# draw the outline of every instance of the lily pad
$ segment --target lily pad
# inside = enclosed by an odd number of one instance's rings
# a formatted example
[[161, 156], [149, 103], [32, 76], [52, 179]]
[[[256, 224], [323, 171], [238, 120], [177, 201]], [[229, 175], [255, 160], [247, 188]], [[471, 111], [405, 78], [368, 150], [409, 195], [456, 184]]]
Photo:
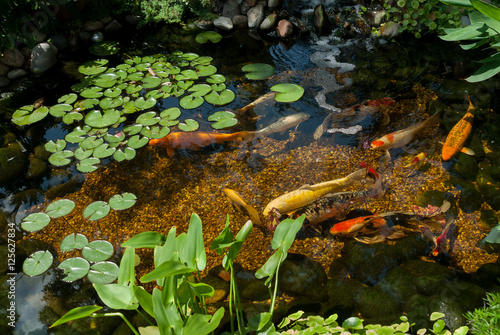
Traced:
[[274, 72], [275, 71], [274, 67], [268, 64], [262, 63], [254, 63], [252, 64], [248, 64], [242, 67], [242, 71], [247, 72], [249, 73], [245, 74], [245, 75], [248, 79], [257, 80], [261, 80], [269, 78]]
[[63, 104], [71, 104], [76, 101], [77, 97], [78, 98], [77, 94], [73, 93], [72, 93], [61, 96], [57, 101], [58, 103]]
[[216, 105], [224, 105], [229, 103], [233, 101], [235, 97], [235, 93], [232, 91], [227, 89], [222, 91], [221, 90], [220, 94], [214, 91], [204, 97], [207, 102]]
[[212, 89], [213, 88], [209, 85], [205, 84], [196, 84], [198, 85], [194, 85], [187, 90], [190, 92], [194, 92], [190, 94], [193, 96], [197, 96], [200, 97], [205, 95], [209, 93]]
[[93, 155], [93, 149], [87, 150], [84, 149], [80, 147], [76, 149], [74, 153], [75, 158], [79, 160], [83, 160]]
[[206, 31], [198, 34], [195, 38], [196, 42], [200, 43], [201, 44], [205, 43], [209, 41], [213, 43], [217, 43], [222, 39], [222, 35], [214, 31]]
[[80, 93], [81, 96], [85, 98], [100, 98], [103, 94], [102, 89], [103, 88], [94, 86], [86, 89], [81, 92]]
[[197, 71], [196, 72], [199, 77], [203, 77], [212, 75], [216, 73], [217, 72], [217, 68], [215, 66], [211, 65], [197, 65], [196, 68]]
[[124, 101], [123, 100], [121, 97], [109, 98], [111, 97], [107, 97], [100, 100], [99, 105], [102, 109], [109, 109], [118, 107], [122, 105]]
[[144, 146], [149, 143], [149, 138], [147, 137], [141, 137], [138, 135], [133, 135], [128, 141], [128, 146], [132, 148], [137, 149]]
[[25, 217], [21, 222], [21, 228], [27, 231], [32, 232], [38, 231], [42, 229], [49, 224], [51, 219], [49, 215], [45, 213], [32, 213]]
[[178, 124], [178, 128], [183, 131], [189, 132], [190, 131], [194, 131], [198, 129], [199, 127], [199, 123], [196, 121], [192, 119], [187, 119], [183, 122], [185, 123], [180, 123]]
[[99, 104], [99, 100], [95, 98], [91, 98], [89, 99], [85, 99], [82, 104], [82, 106], [88, 109], [92, 108], [98, 104]]
[[107, 97], [113, 98], [121, 95], [122, 91], [122, 89], [114, 87], [110, 87], [112, 88], [109, 88], [104, 91], [104, 95]]
[[55, 142], [52, 140], [51, 140], [45, 144], [45, 148], [48, 152], [55, 153], [64, 150], [67, 144], [65, 140], [60, 139]]
[[157, 100], [152, 97], [150, 97], [146, 99], [143, 98], [145, 97], [139, 97], [135, 102], [134, 104], [138, 109], [143, 110], [151, 108], [156, 105]]
[[94, 157], [100, 159], [109, 157], [113, 155], [116, 150], [116, 148], [110, 148], [108, 143], [104, 143], [94, 149], [93, 154]]
[[107, 67], [103, 66], [110, 62], [106, 59], [98, 59], [96, 60], [89, 61], [79, 66], [78, 69], [79, 72], [85, 75], [95, 75], [103, 72], [106, 71]]
[[110, 126], [118, 122], [121, 115], [119, 111], [114, 109], [108, 109], [104, 111], [103, 115], [100, 110], [94, 110], [88, 113], [85, 117], [85, 123], [91, 127], [102, 128]]
[[53, 258], [52, 254], [48, 251], [37, 251], [29, 256], [23, 263], [23, 271], [26, 275], [31, 276], [36, 276], [44, 273], [50, 268], [53, 263]]
[[212, 84], [211, 86], [212, 90], [217, 91], [215, 92], [219, 92], [222, 91], [226, 89], [226, 85], [222, 83], [223, 84]]
[[136, 65], [135, 68], [139, 71], [144, 72], [148, 70], [151, 65], [151, 63], [149, 62], [143, 62], [141, 63]]
[[150, 88], [154, 88], [158, 87], [161, 83], [162, 82], [161, 78], [157, 77], [148, 77], [143, 79], [142, 80], [142, 87], [147, 89]]
[[159, 126], [156, 126], [152, 127], [146, 127], [142, 129], [141, 134], [149, 138], [156, 139], [162, 138], [166, 136], [170, 133], [170, 129], [168, 127], [164, 126], [160, 127]]
[[[95, 166], [95, 165], [100, 163], [100, 159], [94, 157], [90, 157], [80, 161], [76, 166], [77, 170], [78, 170], [84, 173], [89, 173], [95, 171], [99, 167]], [[94, 152], [95, 154], [95, 149]]]
[[49, 112], [49, 108], [45, 106], [38, 107], [37, 109], [33, 110], [34, 106], [32, 105], [28, 105], [22, 107], [14, 112], [12, 116], [12, 122], [16, 124], [21, 126], [31, 124], [37, 122], [41, 120], [47, 116]]
[[[183, 90], [188, 90], [192, 85], [193, 87], [194, 81], [190, 80], [185, 80], [183, 81], [179, 81], [176, 83], [177, 87], [178, 87]], [[175, 88], [174, 86], [173, 90]]]
[[214, 84], [220, 84], [225, 82], [226, 81], [226, 77], [222, 75], [218, 74], [214, 74], [205, 80], [209, 83]]
[[158, 100], [164, 97], [164, 92], [159, 90], [160, 89], [154, 89], [156, 90], [152, 90], [146, 93], [145, 97], [147, 98], [152, 97], [157, 100]]
[[82, 256], [90, 262], [98, 262], [103, 261], [109, 258], [113, 255], [114, 251], [114, 247], [110, 242], [103, 240], [98, 240], [88, 243], [82, 250]]
[[65, 136], [65, 140], [70, 143], [77, 143], [82, 142], [85, 138], [86, 134], [87, 133], [80, 128], [78, 127], [74, 129], [73, 130], [73, 131], [69, 133]]
[[183, 80], [197, 80], [198, 78], [198, 74], [193, 70], [182, 70], [180, 74], [176, 76], [176, 80], [180, 81]]
[[287, 83], [283, 84], [278, 84], [271, 87], [272, 92], [281, 92], [275, 95], [275, 100], [279, 102], [293, 102], [298, 100], [302, 97], [304, 92], [304, 88], [299, 85], [295, 84], [290, 84]]
[[90, 268], [90, 265], [88, 261], [80, 257], [75, 257], [64, 260], [57, 268], [64, 270], [66, 277], [62, 279], [67, 282], [72, 282], [84, 277], [88, 272]]
[[131, 193], [126, 192], [124, 193], [115, 195], [110, 198], [109, 203], [110, 207], [115, 210], [124, 210], [130, 208], [136, 203], [137, 199], [135, 195]]
[[140, 92], [142, 89], [142, 87], [138, 85], [132, 84], [126, 87], [126, 93], [130, 95], [134, 93]]
[[96, 43], [89, 47], [89, 52], [93, 54], [98, 56], [102, 56], [111, 55], [117, 53], [119, 50], [119, 43], [116, 41], [104, 41]]
[[115, 134], [107, 133], [104, 137], [105, 140], [109, 143], [117, 143], [123, 141], [125, 138], [125, 132], [123, 131], [121, 131]]
[[181, 110], [177, 107], [172, 107], [164, 110], [160, 113], [160, 117], [163, 119], [174, 120], [178, 118], [181, 114]]
[[183, 97], [179, 100], [179, 104], [182, 108], [189, 109], [194, 109], [200, 106], [204, 103], [204, 99], [202, 97], [193, 95], [188, 95]]
[[73, 152], [69, 150], [65, 150], [63, 151], [59, 151], [55, 153], [52, 154], [48, 159], [49, 162], [54, 165], [59, 166], [63, 166], [68, 164], [72, 162], [69, 158], [74, 156]]
[[103, 201], [95, 201], [87, 206], [84, 210], [83, 213], [83, 217], [90, 220], [95, 221], [93, 220], [98, 220], [104, 217], [109, 213], [110, 209], [110, 208], [109, 204]]
[[80, 142], [80, 147], [87, 150], [90, 149], [94, 149], [103, 144], [104, 140], [105, 139], [95, 136], [88, 136], [88, 137], [83, 140], [85, 141]]
[[74, 108], [69, 104], [58, 104], [51, 107], [50, 106], [49, 112], [52, 116], [57, 117], [62, 117], [68, 112], [72, 110]]
[[76, 121], [79, 121], [83, 119], [84, 117], [81, 113], [74, 111], [73, 111], [64, 115], [62, 119], [63, 123], [68, 124], [70, 124]]
[[121, 77], [114, 73], [104, 73], [95, 77], [93, 81], [95, 86], [103, 88], [109, 88], [114, 86], [120, 78]]
[[136, 120], [136, 123], [141, 124], [144, 126], [150, 126], [155, 124], [159, 122], [161, 118], [156, 116], [156, 112], [152, 111], [149, 112], [146, 112], [138, 116]]
[[[132, 72], [134, 73], [130, 73], [127, 77], [126, 80], [131, 81], [139, 81], [143, 79], [144, 77], [144, 73], [140, 72]], [[142, 85], [141, 88], [142, 90]]]
[[136, 106], [134, 101], [127, 101], [122, 107], [122, 113], [127, 114], [132, 114], [136, 112], [138, 110]]
[[118, 278], [119, 268], [115, 263], [107, 261], [108, 262], [99, 262], [91, 266], [88, 274], [88, 278], [92, 283], [103, 284], [108, 284], [114, 282]]
[[56, 218], [61, 217], [68, 214], [74, 209], [75, 205], [75, 204], [72, 200], [66, 199], [61, 199], [56, 201], [55, 201], [48, 205], [45, 211], [51, 218]]
[[214, 121], [216, 122], [211, 125], [214, 129], [220, 129], [232, 127], [238, 123], [238, 121], [235, 117], [234, 118], [235, 114], [229, 111], [218, 111], [208, 117], [208, 121]]
[[67, 235], [62, 241], [60, 246], [60, 250], [63, 252], [67, 252], [76, 249], [81, 249], [87, 245], [88, 244], [88, 240], [85, 235], [80, 234], [72, 233], [74, 234]]
[[124, 147], [123, 151], [119, 149], [113, 154], [113, 158], [118, 161], [129, 160], [133, 159], [136, 155], [136, 151], [132, 148], [128, 147]]
[[133, 124], [135, 125], [131, 125], [124, 128], [123, 131], [129, 134], [129, 135], [133, 135], [137, 134], [142, 130], [143, 126], [139, 124]]

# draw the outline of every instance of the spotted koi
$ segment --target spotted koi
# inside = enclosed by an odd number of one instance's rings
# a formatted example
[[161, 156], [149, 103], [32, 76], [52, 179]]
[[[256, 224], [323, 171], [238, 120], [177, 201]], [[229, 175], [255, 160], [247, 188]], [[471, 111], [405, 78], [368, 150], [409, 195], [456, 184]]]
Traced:
[[468, 109], [466, 113], [462, 118], [450, 131], [443, 145], [442, 152], [442, 157], [443, 161], [449, 160], [462, 150], [465, 142], [467, 139], [471, 131], [474, 117], [473, 113], [474, 107], [471, 102], [469, 96], [467, 95], [469, 101], [469, 105]]

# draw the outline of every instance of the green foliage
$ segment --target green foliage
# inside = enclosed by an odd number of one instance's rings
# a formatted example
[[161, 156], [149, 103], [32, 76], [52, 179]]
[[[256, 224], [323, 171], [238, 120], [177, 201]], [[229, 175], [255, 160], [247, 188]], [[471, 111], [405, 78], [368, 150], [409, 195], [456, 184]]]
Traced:
[[190, 14], [194, 14], [205, 19], [210, 15], [211, 9], [211, 0], [141, 0], [139, 3], [143, 18], [141, 24], [162, 22], [169, 23], [178, 23], [182, 21]]
[[471, 326], [471, 333], [478, 335], [490, 335], [497, 334], [498, 330], [500, 327], [500, 291], [495, 293], [488, 293], [485, 300], [486, 306], [475, 310], [471, 312], [467, 312], [465, 315]]

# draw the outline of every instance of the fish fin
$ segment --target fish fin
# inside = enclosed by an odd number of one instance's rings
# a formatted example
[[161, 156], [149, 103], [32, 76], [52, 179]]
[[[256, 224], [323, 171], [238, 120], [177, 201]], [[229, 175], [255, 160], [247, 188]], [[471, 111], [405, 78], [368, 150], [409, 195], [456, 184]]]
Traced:
[[389, 151], [390, 150], [385, 150], [385, 154], [382, 158], [382, 163], [387, 164], [391, 161], [391, 155]]
[[170, 158], [172, 158], [174, 156], [175, 150], [171, 147], [167, 147], [167, 153]]
[[445, 213], [451, 206], [451, 203], [449, 201], [445, 200], [444, 199], [442, 206], [440, 207], [441, 211], [441, 213]]
[[393, 240], [395, 239], [399, 239], [407, 236], [403, 231], [397, 230], [385, 238]]
[[364, 237], [354, 237], [355, 240], [362, 243], [367, 244], [373, 244], [383, 242], [385, 241], [385, 237], [384, 236], [380, 236], [370, 237], [362, 236]]
[[370, 220], [369, 219], [367, 220], [363, 220], [362, 222], [355, 224], [349, 228], [347, 230], [348, 233], [352, 233], [357, 231], [363, 228]]
[[459, 151], [461, 152], [468, 155], [473, 156], [475, 155], [475, 153], [472, 149], [464, 147]]
[[327, 115], [321, 125], [317, 127], [315, 131], [313, 136], [314, 140], [318, 140], [323, 134], [325, 132], [329, 122], [333, 117], [334, 115], [334, 113], [329, 113], [331, 114]]
[[298, 190], [313, 190], [312, 186], [309, 184], [305, 184], [301, 186]]

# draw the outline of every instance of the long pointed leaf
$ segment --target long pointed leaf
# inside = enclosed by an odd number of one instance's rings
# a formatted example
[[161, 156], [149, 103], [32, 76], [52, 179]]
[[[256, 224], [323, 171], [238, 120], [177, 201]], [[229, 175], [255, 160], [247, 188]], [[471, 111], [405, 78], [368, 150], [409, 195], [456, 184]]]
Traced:
[[165, 262], [161, 264], [156, 268], [152, 271], [145, 275], [140, 278], [140, 281], [144, 283], [161, 278], [163, 278], [181, 274], [196, 272], [196, 268], [191, 268], [177, 261], [170, 260]]
[[120, 263], [118, 276], [117, 283], [125, 285], [134, 284], [135, 282], [135, 249], [132, 247], [127, 247], [123, 255]]
[[245, 223], [236, 236], [235, 240], [231, 246], [230, 246], [228, 251], [223, 260], [223, 265], [226, 271], [229, 269], [229, 263], [233, 263], [241, 247], [253, 228], [253, 224], [250, 220]]
[[154, 313], [152, 295], [146, 291], [143, 287], [134, 285], [133, 288], [134, 293], [139, 302], [140, 306], [149, 314], [154, 317]]
[[73, 320], [79, 319], [90, 316], [91, 315], [95, 312], [103, 308], [102, 306], [88, 305], [90, 306], [86, 306], [78, 307], [72, 309], [66, 313], [59, 319], [53, 324], [48, 328], [51, 328], [60, 325]]
[[485, 64], [471, 76], [465, 79], [469, 82], [477, 82], [485, 80], [490, 78], [496, 74], [500, 72], [500, 60], [496, 60], [498, 61], [492, 61]]
[[123, 247], [131, 246], [137, 248], [153, 248], [157, 245], [162, 245], [165, 241], [166, 237], [162, 234], [155, 232], [151, 232], [149, 231], [147, 232], [140, 233], [134, 236], [130, 239], [123, 243], [122, 244]]
[[303, 222], [305, 218], [305, 214], [295, 220], [289, 219], [284, 220], [278, 224], [273, 237], [272, 244], [273, 249], [276, 249], [282, 245], [286, 253], [295, 239], [297, 232], [301, 229]]
[[195, 314], [189, 317], [184, 328], [184, 334], [190, 334], [205, 335], [210, 333], [216, 329], [220, 323], [221, 320], [224, 315], [224, 308], [220, 307], [212, 316], [209, 315]]
[[132, 286], [123, 285], [119, 284], [98, 284], [94, 283], [93, 285], [96, 291], [103, 302], [109, 307], [113, 309], [117, 309], [134, 310], [139, 307], [139, 303], [137, 299], [134, 294]]
[[500, 8], [497, 7], [493, 5], [480, 0], [470, 0], [470, 2], [474, 8], [475, 8], [482, 13], [493, 19], [497, 21], [500, 21]]
[[152, 298], [154, 311], [154, 315], [158, 325], [159, 331], [160, 329], [160, 334], [165, 335], [169, 335], [174, 334], [174, 325], [171, 325], [168, 318], [166, 309], [163, 305], [162, 300], [162, 292], [155, 287], [153, 290]]
[[186, 242], [183, 249], [181, 254], [181, 258], [183, 262], [187, 263], [188, 266], [197, 268], [200, 271], [204, 269], [206, 265], [206, 257], [204, 244], [202, 230], [202, 223], [200, 218], [197, 214], [193, 213], [191, 216], [190, 222], [187, 234]]

